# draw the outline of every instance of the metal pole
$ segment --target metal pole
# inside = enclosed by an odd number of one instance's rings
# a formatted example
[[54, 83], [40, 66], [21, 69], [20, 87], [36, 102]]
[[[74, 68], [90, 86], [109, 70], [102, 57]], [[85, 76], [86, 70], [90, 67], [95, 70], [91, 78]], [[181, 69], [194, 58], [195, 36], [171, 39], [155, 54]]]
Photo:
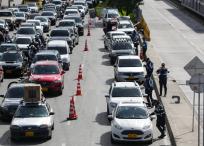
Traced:
[[194, 91], [193, 100], [193, 112], [192, 125], [192, 133], [194, 130], [194, 122], [195, 110], [195, 93]]

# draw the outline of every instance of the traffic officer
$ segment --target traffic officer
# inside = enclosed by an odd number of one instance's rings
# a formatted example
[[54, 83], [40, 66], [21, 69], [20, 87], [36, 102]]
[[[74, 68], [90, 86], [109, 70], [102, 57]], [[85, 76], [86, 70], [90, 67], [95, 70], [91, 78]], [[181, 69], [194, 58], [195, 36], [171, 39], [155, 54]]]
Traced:
[[145, 88], [145, 92], [147, 95], [147, 99], [149, 107], [150, 107], [154, 106], [152, 104], [153, 100], [152, 96], [152, 92], [154, 88], [153, 81], [150, 76], [146, 75], [145, 78], [144, 86]]
[[166, 136], [165, 133], [166, 128], [166, 124], [165, 119], [166, 121], [166, 115], [165, 110], [163, 106], [158, 100], [154, 100], [153, 105], [154, 103], [155, 108], [154, 112], [149, 115], [151, 115], [155, 114], [157, 116], [156, 125], [161, 134], [158, 138], [164, 138]]
[[146, 61], [146, 65], [145, 66], [147, 74], [147, 76], [151, 77], [152, 73], [153, 73], [154, 65], [152, 61], [151, 62], [150, 58], [147, 58]]
[[162, 96], [162, 89], [164, 86], [164, 98], [166, 96], [167, 92], [167, 75], [169, 72], [167, 68], [165, 67], [165, 63], [162, 63], [160, 68], [155, 72], [158, 74], [159, 74], [159, 78], [160, 92], [160, 96]]

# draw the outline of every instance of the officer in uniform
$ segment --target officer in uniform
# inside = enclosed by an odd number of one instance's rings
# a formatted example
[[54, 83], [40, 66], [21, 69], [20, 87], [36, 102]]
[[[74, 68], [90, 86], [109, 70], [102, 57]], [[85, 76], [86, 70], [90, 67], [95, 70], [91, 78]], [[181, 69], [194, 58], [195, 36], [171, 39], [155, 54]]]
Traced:
[[146, 60], [146, 65], [145, 66], [147, 74], [147, 76], [151, 77], [151, 76], [153, 72], [154, 66], [152, 61], [148, 58]]
[[145, 78], [144, 86], [145, 88], [145, 92], [148, 96], [147, 95], [147, 99], [149, 107], [152, 107], [153, 98], [152, 97], [152, 92], [154, 88], [153, 81], [150, 76], [146, 75]]
[[159, 74], [159, 78], [160, 92], [160, 96], [162, 96], [162, 89], [164, 86], [164, 93], [165, 91], [164, 96], [165, 97], [167, 93], [167, 75], [169, 72], [167, 68], [165, 67], [165, 63], [162, 63], [160, 68], [155, 72], [158, 74]]
[[166, 126], [165, 128], [166, 123], [165, 125], [166, 114], [163, 106], [158, 100], [154, 100], [153, 104], [155, 105], [155, 109], [153, 113], [149, 114], [151, 115], [155, 114], [157, 117], [156, 125], [161, 134], [158, 138], [163, 138], [167, 135], [165, 135]]

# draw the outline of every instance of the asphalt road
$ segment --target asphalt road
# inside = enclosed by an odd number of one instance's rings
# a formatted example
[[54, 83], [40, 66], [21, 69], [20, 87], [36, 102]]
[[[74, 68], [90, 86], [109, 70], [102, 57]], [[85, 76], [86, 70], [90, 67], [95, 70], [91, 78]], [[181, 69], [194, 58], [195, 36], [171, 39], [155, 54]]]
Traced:
[[[104, 48], [103, 41], [103, 33], [102, 28], [91, 28], [91, 36], [87, 37], [87, 28], [85, 31], [85, 36], [80, 37], [80, 42], [78, 46], [74, 48], [73, 54], [71, 56], [71, 66], [70, 71], [66, 72], [65, 77], [65, 88], [62, 95], [55, 97], [56, 96], [47, 97], [49, 104], [53, 107], [55, 114], [55, 129], [51, 140], [23, 140], [15, 143], [10, 141], [9, 128], [9, 123], [5, 122], [0, 122], [0, 145], [5, 146], [11, 145], [14, 146], [16, 145], [21, 146], [33, 145], [52, 146], [99, 146], [97, 145], [106, 146], [111, 146], [110, 137], [110, 124], [107, 119], [106, 112], [106, 104], [105, 95], [108, 93], [109, 87], [113, 80], [113, 68], [110, 64], [108, 54]], [[78, 70], [80, 64], [84, 65], [83, 66], [83, 79], [81, 82], [82, 92], [82, 96], [75, 97], [75, 102], [76, 110], [78, 115], [78, 119], [73, 121], [68, 121], [66, 120], [69, 115], [69, 100], [71, 96], [75, 94], [77, 81], [75, 80], [77, 76]], [[166, 146], [171, 145], [168, 136], [163, 139], [156, 139], [160, 134], [155, 126], [154, 130], [154, 141], [152, 146]], [[0, 86], [0, 93], [3, 94], [6, 92], [6, 88], [9, 82], [17, 79], [5, 79], [3, 83]], [[89, 51], [85, 52], [83, 51], [85, 43], [86, 38], [88, 42], [88, 47]], [[132, 146], [136, 144], [134, 144], [127, 144]], [[127, 145], [125, 144], [117, 144], [120, 145]], [[137, 144], [142, 146], [144, 144]], [[85, 22], [87, 23], [87, 19]]]

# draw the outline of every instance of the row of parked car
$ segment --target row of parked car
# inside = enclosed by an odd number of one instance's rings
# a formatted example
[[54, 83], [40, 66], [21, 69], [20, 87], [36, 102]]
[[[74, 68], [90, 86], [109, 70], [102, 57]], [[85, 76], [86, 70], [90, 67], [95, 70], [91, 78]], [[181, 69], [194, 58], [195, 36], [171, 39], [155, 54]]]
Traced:
[[149, 111], [145, 102], [145, 96], [143, 84], [145, 79], [145, 72], [142, 60], [140, 58], [138, 55], [139, 47], [134, 45], [132, 38], [134, 32], [138, 33], [138, 45], [141, 41], [142, 34], [136, 31], [131, 20], [127, 17], [121, 17], [116, 9], [111, 9], [109, 8], [104, 10], [104, 17], [103, 22], [105, 27], [110, 20], [105, 19], [108, 18], [117, 20], [116, 29], [112, 31], [108, 31], [104, 37], [104, 48], [108, 51], [111, 65], [113, 63], [114, 71], [114, 75], [115, 81], [111, 85], [109, 91], [107, 96], [106, 94], [107, 112], [107, 117], [110, 122], [111, 120], [111, 142], [114, 143], [123, 141], [124, 142], [135, 142], [140, 141], [150, 143], [152, 143], [153, 137], [153, 126], [152, 121], [156, 116], [150, 116]]
[[[71, 64], [70, 55], [77, 44], [79, 44], [79, 35], [84, 35], [84, 17], [80, 12], [77, 4], [84, 4], [84, 0], [77, 0], [70, 6], [66, 6], [62, 18], [56, 16], [54, 10], [57, 8], [52, 6], [56, 3], [45, 3], [43, 10], [38, 12], [39, 15], [37, 15], [33, 18], [26, 19], [25, 22], [21, 22], [15, 33], [11, 43], [4, 43], [0, 45], [0, 74], [10, 75], [12, 77], [16, 77], [16, 73], [24, 77], [18, 81], [9, 83], [6, 94], [1, 96], [3, 100], [0, 106], [0, 119], [5, 120], [12, 119], [10, 127], [11, 139], [14, 140], [18, 140], [25, 137], [41, 137], [50, 139], [52, 136], [52, 130], [54, 130], [54, 112], [46, 100], [40, 101], [41, 102], [29, 103], [23, 102], [21, 98], [25, 96], [25, 88], [34, 84], [40, 84], [42, 89], [40, 94], [43, 96], [48, 94], [45, 93], [51, 93], [51, 95], [56, 93], [60, 95], [63, 93], [64, 85], [64, 73], [69, 70]], [[37, 50], [32, 58], [27, 57], [31, 48], [27, 47], [34, 42], [39, 35], [45, 37], [47, 37], [45, 45], [37, 49]], [[45, 20], [54, 27], [47, 29], [44, 19]], [[69, 12], [78, 12], [76, 13], [67, 13]], [[30, 58], [32, 61], [29, 65]], [[1, 82], [4, 78], [0, 78]], [[47, 31], [50, 33], [45, 34]], [[50, 9], [48, 11], [44, 9]]]

